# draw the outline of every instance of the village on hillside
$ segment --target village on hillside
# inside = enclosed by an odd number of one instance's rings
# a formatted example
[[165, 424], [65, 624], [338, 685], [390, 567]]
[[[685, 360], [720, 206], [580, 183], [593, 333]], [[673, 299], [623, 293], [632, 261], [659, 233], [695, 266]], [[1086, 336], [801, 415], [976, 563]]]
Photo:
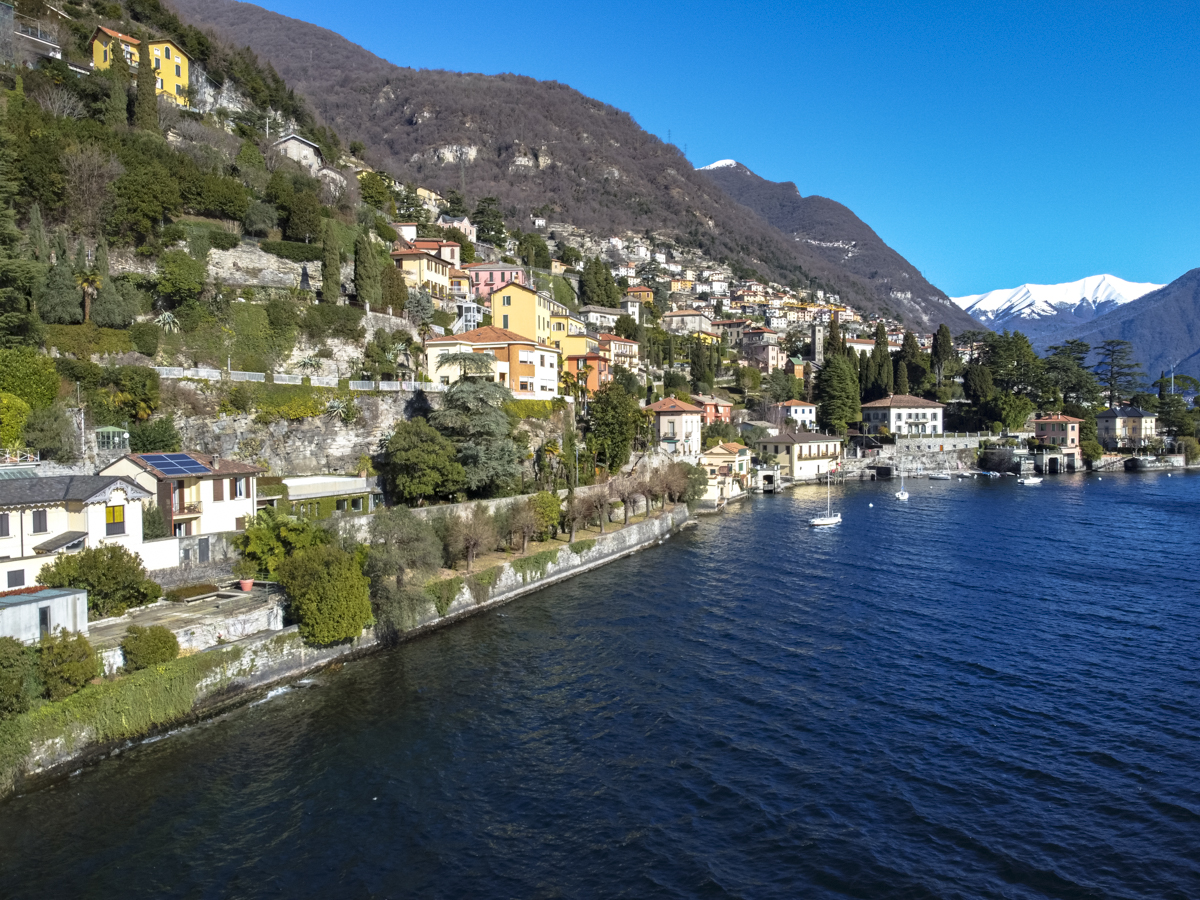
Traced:
[[[315, 123], [270, 67], [205, 42], [160, 6], [157, 20], [82, 19], [48, 5], [35, 21], [0, 3], [0, 124], [11, 137], [0, 159], [0, 634], [31, 644], [96, 634], [108, 675], [129, 664], [128, 628], [140, 609], [190, 652], [283, 624], [278, 587], [310, 557], [362, 581], [363, 602], [343, 640], [393, 616], [426, 587], [425, 602], [479, 559], [522, 559], [663, 514], [670, 503], [713, 512], [746, 495], [835, 480], [981, 472], [1038, 475], [1193, 463], [1198, 457], [1195, 379], [1143, 371], [1120, 340], [1096, 348], [1071, 340], [1040, 357], [1021, 333], [915, 331], [896, 317], [862, 314], [814, 283], [777, 284], [747, 260], [709, 259], [676, 234], [589, 234], [543, 209], [515, 210], [469, 189], [440, 193], [368, 164], [364, 148]], [[397, 561], [415, 541], [430, 551], [418, 560]]]

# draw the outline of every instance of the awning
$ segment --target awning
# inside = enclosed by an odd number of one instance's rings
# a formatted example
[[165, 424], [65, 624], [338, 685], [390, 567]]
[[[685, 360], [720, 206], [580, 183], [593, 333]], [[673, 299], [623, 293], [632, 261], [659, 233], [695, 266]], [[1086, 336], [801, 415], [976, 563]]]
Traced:
[[87, 536], [87, 532], [75, 531], [68, 531], [33, 547], [34, 553], [50, 553], [65, 548], [70, 548], [75, 544], [81, 544]]

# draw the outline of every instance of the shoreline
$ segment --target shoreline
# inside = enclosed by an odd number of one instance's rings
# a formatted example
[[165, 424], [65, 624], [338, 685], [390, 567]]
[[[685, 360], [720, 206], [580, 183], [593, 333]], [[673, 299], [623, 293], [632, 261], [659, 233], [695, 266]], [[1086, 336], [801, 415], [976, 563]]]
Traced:
[[[686, 504], [676, 504], [673, 508], [615, 531], [580, 540], [522, 564], [521, 559], [439, 582], [455, 589], [443, 611], [438, 611], [432, 596], [395, 641], [379, 639], [371, 627], [351, 642], [330, 647], [309, 647], [301, 640], [296, 626], [263, 632], [178, 659], [154, 672], [146, 670], [86, 689], [76, 695], [0, 723], [0, 802], [11, 796], [33, 792], [137, 746], [253, 702], [272, 689], [321, 669], [402, 644], [667, 541], [673, 533], [694, 524]], [[489, 581], [475, 577], [490, 572]]]

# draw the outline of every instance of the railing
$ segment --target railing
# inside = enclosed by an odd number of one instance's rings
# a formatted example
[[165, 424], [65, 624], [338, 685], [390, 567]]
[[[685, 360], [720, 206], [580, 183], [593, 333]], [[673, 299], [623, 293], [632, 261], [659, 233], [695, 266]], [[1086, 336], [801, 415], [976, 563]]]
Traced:
[[310, 376], [310, 385], [314, 387], [329, 387], [336, 388], [338, 385], [338, 378], [335, 376]]
[[303, 381], [303, 376], [274, 373], [272, 374], [273, 383], [280, 384], [302, 385]]
[[183, 378], [185, 370], [181, 367], [153, 367], [159, 376], [165, 378]]
[[238, 371], [231, 370], [230, 373], [231, 380], [235, 382], [265, 382], [266, 378], [265, 373]]
[[349, 383], [349, 389], [359, 391], [369, 391], [375, 389], [375, 381], [369, 381], [351, 380]]
[[378, 389], [381, 391], [395, 391], [397, 392], [401, 390], [401, 382], [397, 381], [387, 381], [381, 380], [378, 384]]
[[183, 370], [182, 377], [202, 380], [217, 381], [221, 380], [222, 374], [221, 370], [217, 369], [203, 368], [189, 368]]
[[173, 516], [198, 515], [202, 513], [202, 501], [189, 501], [182, 504], [176, 502], [173, 507]]
[[11, 465], [31, 463], [36, 463], [40, 461], [40, 456], [38, 452], [21, 449], [4, 449], [0, 448], [0, 465]]

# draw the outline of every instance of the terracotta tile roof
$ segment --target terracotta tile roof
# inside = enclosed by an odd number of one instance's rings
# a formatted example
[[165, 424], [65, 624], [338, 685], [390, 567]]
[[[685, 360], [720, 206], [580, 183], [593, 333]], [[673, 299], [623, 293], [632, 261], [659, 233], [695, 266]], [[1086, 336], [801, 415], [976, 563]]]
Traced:
[[537, 346], [536, 340], [522, 336], [513, 331], [490, 325], [459, 334], [434, 337], [427, 340], [426, 344], [463, 342], [484, 344], [491, 343], [523, 343]]
[[140, 40], [130, 36], [102, 26], [98, 26], [97, 31], [103, 32], [111, 37], [117, 38], [124, 42], [132, 45], [136, 45], [140, 44]]
[[1083, 419], [1071, 417], [1063, 414], [1056, 413], [1034, 418], [1034, 422], [1055, 422], [1080, 423], [1084, 421]]
[[673, 397], [666, 397], [646, 407], [647, 410], [657, 413], [701, 413], [703, 409], [681, 401]]
[[791, 399], [781, 403], [780, 405], [786, 407], [815, 407], [815, 404], [806, 401]]
[[730, 452], [739, 453], [742, 451], [748, 451], [749, 448], [744, 445], [734, 442], [726, 442], [718, 445], [719, 448]]
[[861, 404], [861, 408], [932, 408], [943, 409], [945, 405], [912, 395], [905, 394], [903, 395], [892, 395], [886, 398]]

